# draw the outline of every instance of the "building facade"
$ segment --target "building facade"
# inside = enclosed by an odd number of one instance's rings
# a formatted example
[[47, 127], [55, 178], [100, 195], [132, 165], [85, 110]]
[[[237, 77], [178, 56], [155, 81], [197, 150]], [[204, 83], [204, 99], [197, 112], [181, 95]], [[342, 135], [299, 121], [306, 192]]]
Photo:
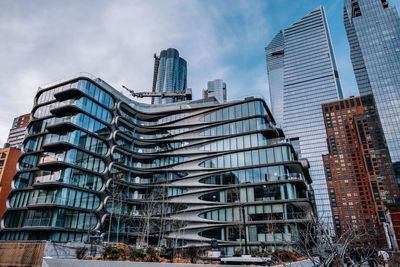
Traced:
[[[160, 61], [160, 57], [155, 53], [154, 56], [154, 62], [153, 75], [152, 92], [155, 93], [156, 91], [157, 82], [158, 70]], [[152, 97], [151, 100], [151, 104], [155, 104], [155, 97]]]
[[[153, 82], [153, 88], [155, 84], [155, 89], [152, 91], [159, 92], [177, 92], [185, 90], [187, 87], [187, 63], [183, 58], [179, 57], [179, 51], [173, 48], [169, 48], [166, 50], [162, 50], [158, 58], [155, 54], [155, 59]], [[177, 102], [181, 100], [174, 98], [158, 98], [154, 100], [156, 100], [157, 104], [161, 104]], [[156, 77], [156, 81], [154, 82], [154, 77]]]
[[[364, 0], [360, 1], [344, 0], [344, 23], [350, 47], [351, 58], [356, 79], [361, 95], [372, 93], [374, 96], [392, 161], [400, 176], [400, 76], [400, 19], [396, 8], [389, 5], [390, 1], [376, 0]], [[400, 177], [397, 182], [400, 184]]]
[[18, 117], [14, 118], [13, 123], [7, 140], [7, 144], [8, 142], [10, 146], [15, 148], [20, 149], [24, 139], [26, 131], [27, 126], [29, 122], [30, 116], [30, 114], [25, 114]]
[[11, 184], [16, 171], [16, 166], [18, 159], [20, 155], [20, 150], [13, 148], [9, 147], [9, 148], [0, 149], [0, 219], [1, 219], [6, 207], [6, 201], [11, 189]]
[[399, 250], [400, 238], [400, 203], [397, 202], [395, 203], [386, 204], [385, 217], [386, 215], [387, 234], [388, 238], [390, 241], [389, 249], [392, 250], [397, 251]]
[[319, 7], [284, 30], [283, 36], [280, 32], [267, 47], [267, 62], [269, 73], [270, 86], [278, 86], [274, 88], [270, 87], [272, 105], [277, 104], [277, 110], [281, 109], [279, 102], [283, 104], [283, 128], [285, 135], [296, 148], [301, 157], [308, 158], [310, 165], [310, 174], [312, 178], [317, 208], [319, 217], [329, 224], [330, 228], [333, 228], [331, 209], [323, 165], [322, 156], [328, 152], [323, 116], [320, 104], [331, 101], [335, 101], [342, 98], [342, 92], [337, 68], [325, 12], [323, 7]]
[[277, 123], [283, 125], [283, 111], [284, 107], [283, 103], [284, 83], [283, 77], [284, 71], [284, 36], [281, 30], [273, 39], [270, 43], [265, 49], [266, 55], [267, 69], [267, 73], [269, 85], [271, 105], [271, 110], [275, 119]]
[[400, 195], [378, 114], [372, 94], [359, 97], [353, 97], [338, 101], [323, 104], [322, 109], [324, 114], [329, 154], [323, 155], [326, 176], [336, 232], [340, 236], [354, 237], [353, 242], [359, 244], [368, 244], [372, 242], [379, 246], [386, 245], [384, 226], [385, 220], [385, 203], [393, 203]]
[[215, 98], [219, 103], [223, 103], [227, 101], [227, 87], [225, 81], [224, 83], [222, 79], [216, 79], [212, 81], [208, 81], [206, 90], [203, 90], [203, 99], [210, 97], [215, 97]]
[[[169, 246], [201, 245], [209, 246], [212, 238], [216, 238], [229, 256], [242, 245], [246, 236], [250, 247], [258, 247], [265, 241], [269, 249], [292, 249], [302, 241], [301, 236], [304, 225], [309, 222], [313, 213], [311, 182], [305, 160], [299, 161], [293, 147], [284, 141], [282, 130], [276, 127], [272, 116], [263, 100], [251, 98], [246, 100], [222, 104], [202, 100], [161, 105], [142, 104], [127, 98], [100, 79], [80, 76], [52, 86], [40, 88], [36, 96], [31, 121], [28, 127], [29, 135], [24, 142], [23, 151], [13, 183], [13, 189], [8, 199], [7, 210], [2, 221], [1, 240], [14, 240], [87, 241], [88, 235], [101, 234], [106, 241], [146, 242], [157, 245], [164, 243]], [[244, 221], [247, 226], [244, 232]]]

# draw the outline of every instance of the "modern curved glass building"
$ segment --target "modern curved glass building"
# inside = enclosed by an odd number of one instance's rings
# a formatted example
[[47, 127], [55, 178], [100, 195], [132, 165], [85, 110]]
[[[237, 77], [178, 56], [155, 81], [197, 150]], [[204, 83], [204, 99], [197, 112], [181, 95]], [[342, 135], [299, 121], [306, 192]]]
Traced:
[[[188, 245], [209, 246], [212, 238], [216, 238], [229, 256], [242, 245], [245, 235], [250, 247], [257, 247], [264, 241], [270, 249], [281, 248], [292, 249], [299, 243], [303, 225], [309, 221], [314, 212], [311, 184], [306, 162], [298, 160], [292, 146], [284, 142], [283, 132], [276, 126], [268, 108], [263, 100], [253, 98], [221, 104], [216, 102], [196, 101], [157, 105], [142, 104], [129, 99], [100, 79], [87, 76], [78, 76], [72, 79], [39, 89], [35, 99], [28, 130], [7, 204], [7, 209], [1, 223], [1, 240], [14, 240], [88, 241], [88, 236], [102, 234], [106, 241], [130, 241], [146, 239], [148, 243], [159, 244], [164, 241], [170, 246], [184, 246]], [[242, 231], [246, 222], [246, 232]]]

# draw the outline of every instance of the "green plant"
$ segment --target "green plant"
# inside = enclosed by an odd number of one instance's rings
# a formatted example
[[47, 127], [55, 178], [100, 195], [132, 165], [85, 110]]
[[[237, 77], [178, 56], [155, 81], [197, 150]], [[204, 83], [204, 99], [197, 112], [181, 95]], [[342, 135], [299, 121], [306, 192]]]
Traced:
[[122, 255], [123, 249], [119, 247], [111, 245], [106, 245], [103, 250], [103, 258], [108, 259], [116, 259], [120, 257]]
[[155, 259], [157, 254], [157, 250], [150, 246], [149, 245], [146, 249], [146, 255], [148, 255], [152, 261], [153, 260]]
[[131, 260], [135, 260], [139, 258], [144, 258], [144, 251], [143, 249], [139, 249], [133, 248], [135, 249], [130, 250], [130, 258]]

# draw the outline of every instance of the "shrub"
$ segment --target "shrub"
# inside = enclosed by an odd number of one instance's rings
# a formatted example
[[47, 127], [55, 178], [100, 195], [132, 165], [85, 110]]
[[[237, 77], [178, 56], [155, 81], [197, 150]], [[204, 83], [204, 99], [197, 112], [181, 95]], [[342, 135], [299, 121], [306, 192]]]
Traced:
[[166, 248], [166, 255], [168, 259], [169, 259], [171, 263], [173, 263], [175, 258], [178, 256], [178, 249], [177, 249], [174, 247], [170, 248]]
[[299, 255], [295, 252], [293, 252], [281, 250], [282, 251], [276, 251], [271, 253], [271, 255], [279, 259], [280, 261], [287, 262], [297, 261], [299, 257]]
[[130, 254], [129, 252], [130, 258], [131, 260], [135, 260], [140, 258], [144, 258], [144, 250], [142, 249], [134, 249], [130, 250]]
[[157, 250], [150, 246], [149, 245], [146, 249], [146, 257], [145, 255], [146, 261], [154, 262], [158, 262], [159, 260], [159, 258], [157, 254]]
[[203, 254], [203, 250], [201, 248], [194, 246], [189, 246], [183, 250], [183, 254], [184, 258], [189, 259], [191, 263], [193, 263], [198, 260], [201, 254]]
[[117, 259], [121, 256], [124, 249], [119, 246], [110, 245], [106, 245], [103, 250], [103, 257], [106, 259]]

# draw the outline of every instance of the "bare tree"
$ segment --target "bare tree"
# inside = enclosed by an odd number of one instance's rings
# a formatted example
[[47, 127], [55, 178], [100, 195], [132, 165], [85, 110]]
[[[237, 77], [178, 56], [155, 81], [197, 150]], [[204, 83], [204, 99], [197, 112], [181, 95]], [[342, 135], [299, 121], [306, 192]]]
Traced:
[[112, 227], [113, 221], [114, 219], [117, 223], [116, 230], [117, 234], [116, 238], [118, 242], [121, 219], [122, 219], [123, 215], [124, 203], [123, 195], [123, 191], [124, 187], [118, 180], [122, 178], [124, 174], [120, 173], [116, 173], [111, 179], [108, 185], [108, 192], [110, 196], [109, 200], [111, 201], [111, 206], [109, 212], [109, 219], [108, 240], [106, 241], [110, 242]]
[[[366, 263], [368, 263], [372, 266], [378, 266], [377, 260], [378, 260], [376, 247], [372, 243], [362, 244], [357, 243], [358, 239], [354, 233], [354, 230], [349, 223], [345, 231], [339, 235], [332, 235], [329, 231], [325, 223], [320, 221], [317, 216], [313, 216], [308, 222], [298, 224], [300, 231], [300, 244], [298, 247], [298, 251], [302, 254], [308, 257], [314, 266], [361, 266]], [[372, 239], [376, 236], [371, 236]]]
[[149, 190], [144, 201], [142, 203], [141, 208], [139, 212], [139, 217], [137, 218], [138, 226], [138, 232], [140, 235], [140, 246], [144, 246], [144, 242], [149, 243], [149, 238], [153, 224], [153, 221], [158, 221], [159, 217], [156, 212], [159, 210], [159, 193], [155, 190]]

